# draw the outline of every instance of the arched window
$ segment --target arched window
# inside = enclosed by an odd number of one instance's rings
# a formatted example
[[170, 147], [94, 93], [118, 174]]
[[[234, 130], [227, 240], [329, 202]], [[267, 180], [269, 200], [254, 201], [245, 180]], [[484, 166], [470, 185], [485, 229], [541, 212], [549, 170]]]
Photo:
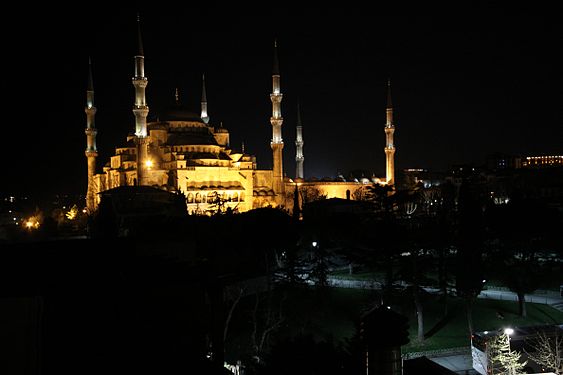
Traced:
[[244, 192], [241, 192], [240, 195], [239, 200], [240, 202], [244, 202], [244, 197], [245, 199]]
[[196, 193], [195, 198], [195, 203], [201, 203], [202, 199], [200, 194], [198, 193]]
[[209, 192], [207, 195], [207, 202], [212, 203], [214, 202], [214, 198], [215, 194], [214, 192]]
[[194, 201], [194, 197], [192, 193], [188, 193], [187, 198], [187, 203], [193, 203]]
[[236, 192], [234, 192], [232, 196], [232, 201], [234, 202], [238, 202], [238, 193]]

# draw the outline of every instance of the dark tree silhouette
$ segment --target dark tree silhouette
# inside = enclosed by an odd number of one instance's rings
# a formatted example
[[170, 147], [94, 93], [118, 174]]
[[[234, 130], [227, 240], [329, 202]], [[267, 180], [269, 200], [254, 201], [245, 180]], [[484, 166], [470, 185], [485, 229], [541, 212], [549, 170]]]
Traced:
[[472, 307], [477, 297], [482, 290], [483, 286], [484, 263], [482, 258], [483, 246], [483, 213], [478, 186], [465, 180], [460, 187], [459, 200], [459, 215], [457, 241], [456, 290], [459, 297], [463, 298], [465, 302], [469, 332], [473, 333]]

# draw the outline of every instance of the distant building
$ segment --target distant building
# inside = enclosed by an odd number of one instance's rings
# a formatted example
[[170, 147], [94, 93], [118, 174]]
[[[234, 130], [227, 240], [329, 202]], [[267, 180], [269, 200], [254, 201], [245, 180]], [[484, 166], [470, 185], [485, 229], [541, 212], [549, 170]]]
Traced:
[[516, 169], [521, 167], [521, 158], [510, 155], [498, 153], [494, 153], [487, 157], [486, 162], [487, 169], [492, 170]]
[[559, 155], [520, 155], [518, 156], [496, 153], [487, 156], [487, 168], [491, 170], [518, 169], [525, 168], [538, 168], [563, 167], [563, 156]]
[[521, 158], [521, 168], [536, 168], [557, 167], [563, 167], [563, 156], [554, 156], [552, 155], [548, 156], [544, 155], [542, 156], [527, 156]]

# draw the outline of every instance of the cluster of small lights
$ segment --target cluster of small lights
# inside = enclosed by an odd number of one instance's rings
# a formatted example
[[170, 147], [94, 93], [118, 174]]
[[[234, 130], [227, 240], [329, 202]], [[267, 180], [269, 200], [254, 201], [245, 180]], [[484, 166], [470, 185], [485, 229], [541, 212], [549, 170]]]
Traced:
[[534, 159], [562, 159], [563, 161], [563, 156], [533, 156], [531, 157], [526, 157], [527, 160]]

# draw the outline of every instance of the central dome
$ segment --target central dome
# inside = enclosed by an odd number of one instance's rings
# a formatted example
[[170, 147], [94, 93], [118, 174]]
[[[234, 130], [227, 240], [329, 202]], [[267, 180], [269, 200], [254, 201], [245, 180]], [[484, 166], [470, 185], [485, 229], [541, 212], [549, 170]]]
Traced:
[[159, 119], [161, 121], [184, 121], [204, 123], [199, 114], [192, 111], [186, 107], [180, 104], [176, 104], [169, 107], [160, 112]]

